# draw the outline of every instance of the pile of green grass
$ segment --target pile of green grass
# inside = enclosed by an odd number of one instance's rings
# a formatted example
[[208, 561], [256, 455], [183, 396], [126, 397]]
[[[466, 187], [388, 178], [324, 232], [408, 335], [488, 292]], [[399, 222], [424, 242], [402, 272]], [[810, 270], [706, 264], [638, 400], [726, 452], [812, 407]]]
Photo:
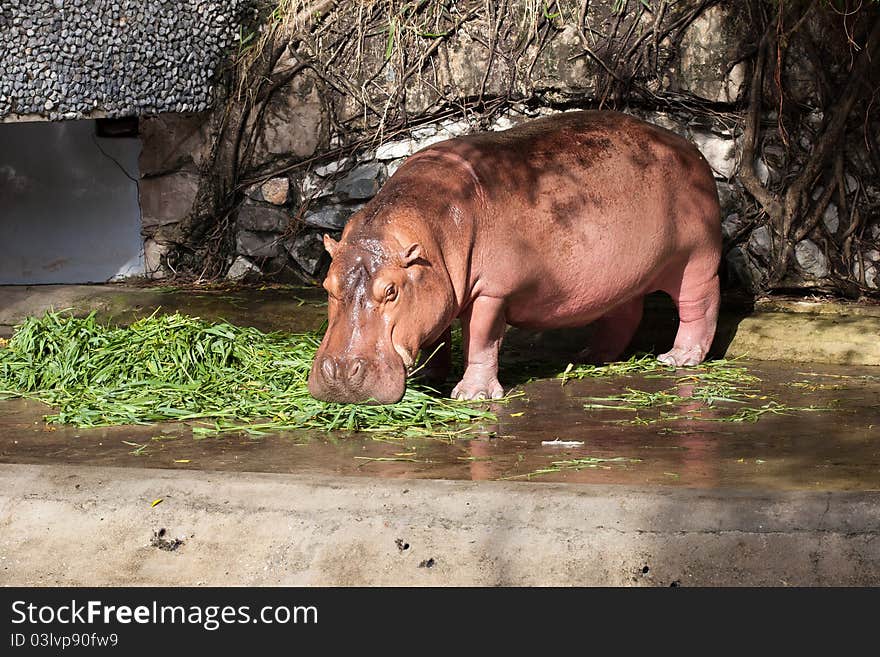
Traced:
[[320, 341], [320, 334], [263, 333], [257, 329], [210, 322], [178, 314], [149, 316], [125, 328], [100, 325], [93, 314], [83, 319], [51, 312], [40, 318], [30, 318], [18, 327], [5, 348], [0, 348], [0, 398], [27, 397], [57, 407], [59, 412], [46, 416], [47, 421], [86, 427], [150, 423], [165, 420], [199, 422], [192, 430], [198, 434], [240, 430], [252, 433], [296, 429], [367, 431], [429, 434], [458, 423], [476, 420], [494, 420], [495, 415], [474, 405], [445, 399], [429, 388], [409, 385], [403, 400], [395, 405], [367, 406], [327, 403], [316, 400], [308, 394], [307, 382], [312, 360]]

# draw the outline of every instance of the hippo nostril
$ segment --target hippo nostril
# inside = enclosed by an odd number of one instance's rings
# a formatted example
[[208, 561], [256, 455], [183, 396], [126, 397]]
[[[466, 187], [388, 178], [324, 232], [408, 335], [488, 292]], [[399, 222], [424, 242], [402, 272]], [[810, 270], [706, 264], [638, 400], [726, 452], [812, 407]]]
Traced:
[[324, 379], [329, 382], [335, 381], [337, 373], [336, 363], [333, 358], [328, 356], [323, 358], [321, 365], [321, 372]]
[[354, 358], [347, 367], [347, 378], [350, 385], [358, 385], [364, 378], [366, 373], [367, 365], [366, 361], [361, 358]]

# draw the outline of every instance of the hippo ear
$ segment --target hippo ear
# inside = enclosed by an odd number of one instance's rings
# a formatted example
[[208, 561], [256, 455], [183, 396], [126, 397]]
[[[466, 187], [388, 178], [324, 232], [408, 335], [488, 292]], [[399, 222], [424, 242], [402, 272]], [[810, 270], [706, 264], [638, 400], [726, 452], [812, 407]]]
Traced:
[[336, 250], [340, 243], [327, 234], [323, 234], [323, 240], [324, 246], [329, 255], [333, 258]]
[[417, 243], [412, 243], [401, 252], [401, 257], [403, 262], [403, 266], [407, 267], [411, 265], [422, 257], [422, 251], [421, 246]]

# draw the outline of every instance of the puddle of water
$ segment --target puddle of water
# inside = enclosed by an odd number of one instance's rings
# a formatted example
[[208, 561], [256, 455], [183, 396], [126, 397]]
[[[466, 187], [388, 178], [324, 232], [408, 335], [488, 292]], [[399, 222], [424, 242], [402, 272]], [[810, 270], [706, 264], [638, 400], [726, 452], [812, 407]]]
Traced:
[[[583, 409], [585, 398], [618, 393], [628, 386], [652, 391], [671, 385], [670, 381], [637, 377], [577, 381], [539, 380], [520, 385], [524, 395], [505, 405], [494, 405], [499, 421], [491, 426], [476, 427], [465, 437], [449, 441], [432, 438], [395, 439], [367, 434], [284, 432], [255, 439], [238, 434], [195, 439], [188, 426], [173, 423], [93, 429], [47, 426], [41, 421], [47, 407], [23, 400], [0, 402], [0, 463], [62, 463], [137, 467], [416, 478], [491, 480], [511, 478], [524, 481], [733, 488], [832, 490], [880, 490], [880, 367], [809, 366], [776, 362], [742, 363], [761, 379], [760, 390], [791, 406], [834, 406], [834, 410], [765, 416], [756, 423], [730, 423], [696, 419], [638, 426], [615, 424], [610, 420], [633, 418], [633, 412]], [[557, 440], [572, 443], [555, 447], [544, 443]], [[644, 418], [657, 414], [651, 410], [640, 413]]]

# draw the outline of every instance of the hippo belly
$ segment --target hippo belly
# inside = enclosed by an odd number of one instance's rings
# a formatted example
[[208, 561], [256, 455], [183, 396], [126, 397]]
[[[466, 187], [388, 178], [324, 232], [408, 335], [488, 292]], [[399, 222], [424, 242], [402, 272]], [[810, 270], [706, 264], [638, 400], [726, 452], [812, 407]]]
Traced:
[[630, 256], [638, 250], [633, 244], [629, 253], [617, 254], [612, 251], [591, 249], [588, 245], [583, 245], [577, 268], [563, 270], [577, 273], [573, 275], [560, 275], [560, 262], [555, 262], [537, 272], [536, 280], [523, 282], [508, 293], [505, 314], [507, 323], [516, 327], [539, 330], [584, 326], [601, 318], [615, 307], [660, 289], [663, 277], [675, 255], [674, 249], [669, 248], [660, 253], [645, 254], [642, 259], [634, 259]]
[[609, 215], [594, 215], [592, 209], [584, 208], [575, 215], [582, 225], [576, 227], [560, 225], [552, 213], [536, 217], [534, 223], [545, 222], [555, 227], [550, 232], [542, 231], [538, 238], [516, 247], [520, 265], [515, 276], [505, 267], [487, 273], [487, 278], [500, 283], [496, 288], [506, 299], [506, 318], [510, 325], [541, 330], [585, 325], [598, 319], [617, 306], [660, 289], [690, 258], [687, 244], [682, 245], [670, 214], [655, 211], [653, 215], [635, 215], [617, 214], [609, 221]]
[[542, 153], [536, 158], [544, 170], [561, 172], [538, 177], [537, 190], [508, 189], [501, 179], [503, 206], [495, 210], [495, 216], [510, 221], [505, 231], [492, 226], [491, 235], [508, 235], [507, 239], [487, 239], [485, 248], [498, 253], [481, 259], [488, 264], [483, 272], [486, 293], [506, 298], [506, 319], [512, 325], [541, 329], [583, 325], [600, 318], [618, 306], [660, 289], [674, 294], [687, 266], [695, 277], [711, 280], [716, 276], [720, 249], [720, 219], [713, 177], [696, 149], [660, 133], [662, 139], [651, 148], [622, 140], [608, 147], [604, 157], [596, 156], [586, 165], [569, 151], [555, 157]]

